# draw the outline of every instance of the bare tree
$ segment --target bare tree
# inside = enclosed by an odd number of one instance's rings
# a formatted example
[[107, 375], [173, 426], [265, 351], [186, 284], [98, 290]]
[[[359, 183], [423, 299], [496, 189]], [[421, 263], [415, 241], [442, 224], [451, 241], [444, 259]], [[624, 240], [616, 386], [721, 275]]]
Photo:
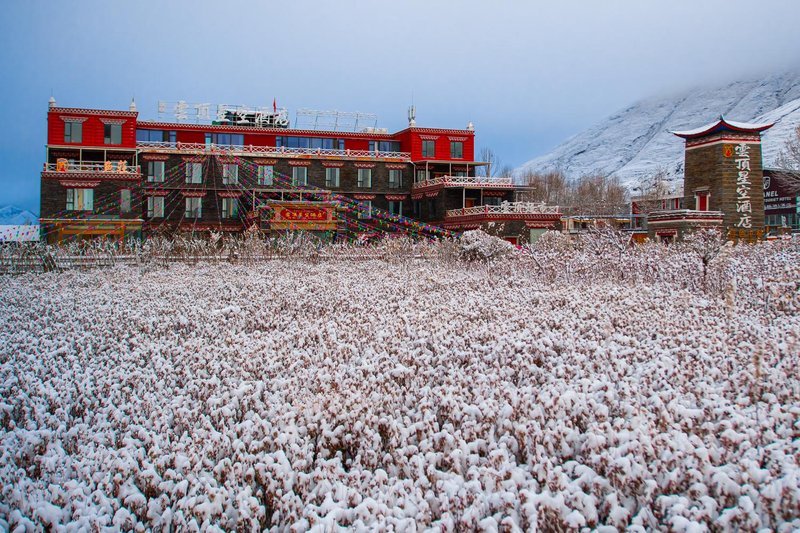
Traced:
[[572, 182], [571, 187], [571, 202], [572, 214], [581, 215], [619, 215], [626, 214], [628, 203], [628, 192], [616, 176], [608, 176], [598, 173], [597, 174], [585, 175]]
[[569, 185], [568, 181], [563, 173], [559, 171], [552, 171], [540, 174], [530, 171], [526, 171], [521, 177], [521, 185], [526, 188], [521, 194], [525, 201], [538, 202], [542, 202], [549, 205], [566, 205], [569, 201]]
[[483, 167], [483, 175], [487, 177], [493, 176], [496, 171], [500, 168], [501, 161], [494, 151], [488, 147], [481, 148], [479, 153], [481, 161], [488, 163], [488, 166]]
[[795, 127], [794, 135], [788, 139], [778, 157], [778, 163], [782, 168], [796, 170], [800, 170], [800, 126]]
[[691, 251], [700, 259], [702, 266], [702, 280], [704, 292], [707, 292], [707, 274], [710, 263], [714, 261], [721, 252], [726, 241], [719, 230], [714, 228], [705, 228], [699, 229], [685, 236], [684, 241], [685, 246]]
[[667, 171], [663, 168], [659, 168], [653, 176], [643, 182], [641, 188], [641, 194], [631, 199], [632, 203], [635, 204], [635, 214], [639, 215], [645, 218], [652, 212], [662, 209], [663, 199], [670, 195], [670, 190], [666, 179], [668, 175]]

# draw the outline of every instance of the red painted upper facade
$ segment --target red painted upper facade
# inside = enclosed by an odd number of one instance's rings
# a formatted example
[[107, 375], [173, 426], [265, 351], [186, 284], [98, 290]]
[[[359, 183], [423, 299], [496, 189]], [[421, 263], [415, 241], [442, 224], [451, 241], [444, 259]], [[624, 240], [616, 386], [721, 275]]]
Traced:
[[48, 145], [55, 146], [69, 146], [84, 147], [121, 148], [136, 149], [137, 111], [119, 111], [64, 108], [51, 108], [48, 113]]
[[297, 137], [323, 139], [336, 139], [334, 149], [365, 151], [378, 149], [379, 143], [390, 142], [395, 149], [383, 148], [379, 150], [408, 153], [412, 162], [434, 161], [439, 162], [474, 162], [474, 130], [469, 130], [410, 127], [395, 133], [328, 131], [203, 124], [192, 124], [173, 122], [139, 121], [137, 111], [102, 110], [52, 107], [48, 113], [48, 145], [93, 148], [135, 149], [137, 145], [137, 130], [165, 131], [164, 141], [183, 143], [208, 143], [207, 134], [230, 134], [241, 135], [237, 142], [229, 143], [238, 145], [275, 147], [280, 146], [279, 137]]

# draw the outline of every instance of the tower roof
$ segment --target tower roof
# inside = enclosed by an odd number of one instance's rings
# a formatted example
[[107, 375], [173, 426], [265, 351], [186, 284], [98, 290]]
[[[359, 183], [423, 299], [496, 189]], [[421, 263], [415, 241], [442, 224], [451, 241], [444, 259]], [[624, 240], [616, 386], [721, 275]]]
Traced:
[[726, 119], [722, 114], [718, 120], [695, 129], [679, 131], [670, 131], [674, 134], [685, 139], [692, 139], [705, 136], [722, 131], [730, 131], [742, 133], [759, 133], [772, 127], [775, 123], [764, 123], [758, 124], [732, 121]]

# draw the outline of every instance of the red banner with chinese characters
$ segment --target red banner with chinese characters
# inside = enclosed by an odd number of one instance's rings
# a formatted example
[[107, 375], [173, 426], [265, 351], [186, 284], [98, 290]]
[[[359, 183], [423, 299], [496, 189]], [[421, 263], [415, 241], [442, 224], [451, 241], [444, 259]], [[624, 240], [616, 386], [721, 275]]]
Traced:
[[319, 222], [328, 220], [328, 210], [323, 208], [313, 207], [282, 207], [276, 211], [275, 221], [306, 222]]

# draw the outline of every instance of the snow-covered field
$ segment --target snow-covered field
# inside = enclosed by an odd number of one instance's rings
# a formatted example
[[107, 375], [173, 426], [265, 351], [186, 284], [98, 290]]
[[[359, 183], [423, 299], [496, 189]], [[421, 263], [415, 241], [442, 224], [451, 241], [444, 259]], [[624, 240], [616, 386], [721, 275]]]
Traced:
[[487, 530], [655, 529], [692, 530], [800, 529], [800, 322], [797, 298], [800, 258], [797, 247], [773, 244], [727, 251], [713, 263], [709, 293], [700, 288], [697, 257], [675, 248], [642, 247], [633, 251], [560, 250], [556, 243], [532, 260], [506, 259], [489, 266], [437, 260], [312, 261], [287, 259], [252, 265], [174, 265], [168, 268], [126, 267], [0, 277], [0, 529], [22, 530], [61, 525], [73, 530], [112, 526], [127, 530], [310, 528]]

